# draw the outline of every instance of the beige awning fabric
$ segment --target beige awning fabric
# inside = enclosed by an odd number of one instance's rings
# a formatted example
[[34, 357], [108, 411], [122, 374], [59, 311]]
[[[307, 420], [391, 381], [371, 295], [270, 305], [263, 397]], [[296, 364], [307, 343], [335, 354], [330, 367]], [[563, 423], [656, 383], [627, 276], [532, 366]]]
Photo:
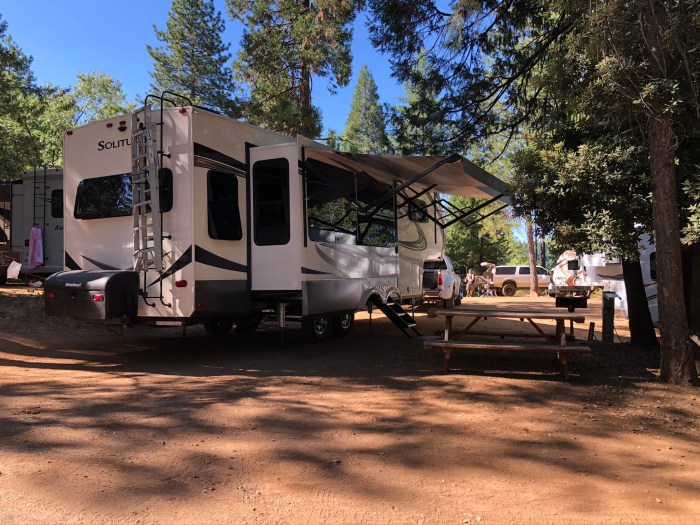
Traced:
[[[447, 157], [443, 156], [411, 156], [389, 155], [357, 154], [339, 152], [315, 145], [304, 145], [304, 158], [313, 159], [356, 173], [365, 173], [374, 178], [391, 185], [404, 183]], [[490, 199], [500, 196], [505, 203], [509, 202], [507, 195], [507, 187], [505, 183], [463, 157], [459, 157], [458, 162], [444, 164], [409, 186], [412, 190], [419, 192], [431, 186], [435, 186], [431, 191], [443, 194], [484, 199]]]

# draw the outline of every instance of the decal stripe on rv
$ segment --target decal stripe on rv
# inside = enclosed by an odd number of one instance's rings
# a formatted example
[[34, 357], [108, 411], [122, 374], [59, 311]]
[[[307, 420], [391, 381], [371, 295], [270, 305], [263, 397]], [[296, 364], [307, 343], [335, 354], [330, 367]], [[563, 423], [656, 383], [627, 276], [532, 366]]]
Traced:
[[172, 276], [175, 272], [180, 270], [188, 265], [192, 262], [192, 246], [190, 245], [183, 253], [180, 258], [173, 263], [162, 275], [150, 284], [149, 287], [152, 286], [162, 280]]
[[248, 270], [247, 266], [224, 258], [212, 253], [197, 245], [195, 245], [195, 262], [201, 263], [210, 266], [233, 271], [246, 273]]
[[81, 257], [96, 266], [102, 270], [119, 270], [121, 269], [101, 262], [91, 258], [84, 255]]

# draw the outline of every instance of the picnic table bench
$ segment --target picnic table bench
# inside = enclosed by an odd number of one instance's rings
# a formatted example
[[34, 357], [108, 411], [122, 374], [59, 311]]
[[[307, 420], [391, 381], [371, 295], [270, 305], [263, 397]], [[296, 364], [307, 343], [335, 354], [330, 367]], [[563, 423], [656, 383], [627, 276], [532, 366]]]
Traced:
[[[570, 312], [554, 311], [536, 311], [501, 309], [488, 309], [481, 310], [454, 308], [433, 308], [428, 311], [428, 317], [436, 317], [440, 316], [445, 318], [444, 338], [424, 341], [424, 349], [441, 349], [444, 355], [443, 368], [448, 371], [452, 351], [456, 349], [471, 349], [509, 351], [542, 352], [555, 354], [561, 366], [563, 376], [566, 381], [569, 377], [568, 358], [569, 354], [591, 354], [590, 347], [576, 344], [568, 346], [565, 331], [565, 321], [583, 323], [586, 318], [582, 315]], [[480, 321], [490, 318], [526, 321], [536, 330], [530, 333], [503, 331], [477, 331], [471, 329]], [[532, 337], [543, 339], [543, 341], [529, 342], [489, 340], [464, 340], [465, 336], [480, 335], [521, 338]], [[467, 326], [453, 336], [453, 318], [466, 318], [472, 320]], [[555, 334], [547, 333], [536, 321], [555, 321]]]

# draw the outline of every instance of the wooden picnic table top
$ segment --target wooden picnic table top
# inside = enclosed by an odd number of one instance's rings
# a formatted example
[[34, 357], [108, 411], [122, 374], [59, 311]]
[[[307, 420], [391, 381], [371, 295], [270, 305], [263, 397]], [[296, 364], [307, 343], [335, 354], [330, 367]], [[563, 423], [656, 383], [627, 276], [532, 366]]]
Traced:
[[585, 322], [585, 316], [577, 313], [561, 311], [542, 311], [514, 310], [504, 308], [492, 309], [482, 309], [478, 310], [474, 309], [454, 308], [431, 308], [428, 312], [428, 316], [463, 317], [470, 317], [474, 318], [487, 317], [509, 319], [539, 319], [568, 320], [579, 323]]

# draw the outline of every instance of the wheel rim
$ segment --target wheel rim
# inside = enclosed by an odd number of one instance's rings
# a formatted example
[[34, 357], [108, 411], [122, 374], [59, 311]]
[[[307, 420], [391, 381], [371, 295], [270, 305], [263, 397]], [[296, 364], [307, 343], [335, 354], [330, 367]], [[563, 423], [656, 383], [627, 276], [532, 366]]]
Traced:
[[325, 316], [320, 316], [313, 319], [313, 328], [314, 332], [318, 335], [322, 335], [326, 333], [328, 326], [328, 318]]
[[340, 320], [339, 324], [342, 329], [344, 330], [348, 330], [351, 325], [352, 319], [351, 315], [347, 313], [340, 315]]

